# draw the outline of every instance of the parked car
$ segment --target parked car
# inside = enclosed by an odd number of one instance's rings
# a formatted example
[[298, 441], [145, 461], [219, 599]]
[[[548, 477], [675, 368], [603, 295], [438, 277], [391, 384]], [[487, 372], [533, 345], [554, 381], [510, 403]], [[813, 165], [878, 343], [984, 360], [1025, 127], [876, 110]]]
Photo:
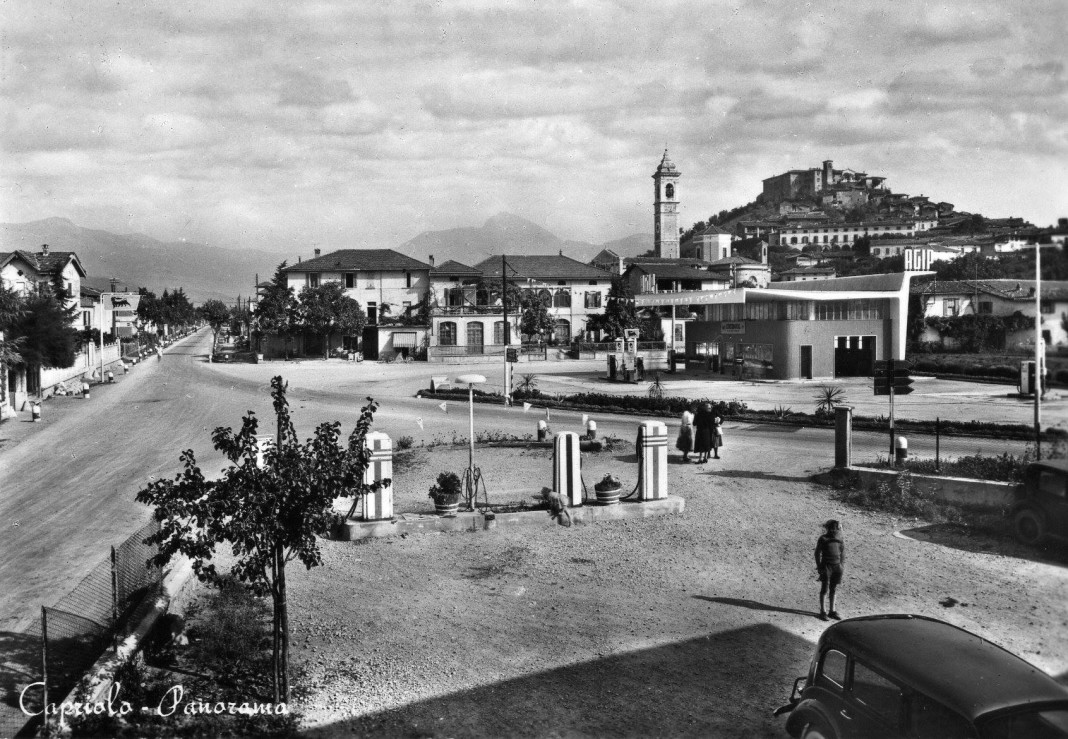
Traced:
[[1024, 483], [1010, 511], [1015, 535], [1020, 542], [1030, 545], [1039, 544], [1048, 537], [1068, 541], [1068, 460], [1051, 460], [1031, 463], [1024, 470]]
[[848, 619], [829, 626], [820, 637], [807, 675], [796, 679], [790, 702], [775, 711], [775, 715], [789, 714], [785, 727], [790, 736], [811, 739], [889, 738], [932, 739], [1043, 739], [1068, 738], [1068, 689], [1028, 662], [981, 637], [937, 619], [911, 615], [882, 615]]

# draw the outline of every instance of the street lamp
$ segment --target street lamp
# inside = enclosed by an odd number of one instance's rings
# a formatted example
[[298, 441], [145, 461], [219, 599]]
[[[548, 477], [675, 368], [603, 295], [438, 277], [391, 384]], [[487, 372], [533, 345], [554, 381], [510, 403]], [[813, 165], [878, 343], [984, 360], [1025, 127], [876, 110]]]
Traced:
[[469, 388], [469, 465], [467, 473], [467, 483], [469, 487], [468, 504], [468, 510], [473, 510], [476, 490], [475, 485], [474, 448], [473, 398], [474, 385], [487, 383], [486, 377], [478, 374], [466, 374], [455, 377], [455, 382], [461, 384], [467, 384]]

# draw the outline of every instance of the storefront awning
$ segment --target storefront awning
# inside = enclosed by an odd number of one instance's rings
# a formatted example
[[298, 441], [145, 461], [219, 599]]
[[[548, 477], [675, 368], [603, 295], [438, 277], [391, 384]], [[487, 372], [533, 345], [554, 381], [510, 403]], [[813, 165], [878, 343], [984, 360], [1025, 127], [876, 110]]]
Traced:
[[392, 342], [394, 348], [415, 348], [417, 345], [416, 338], [417, 334], [413, 332], [396, 332], [392, 334]]

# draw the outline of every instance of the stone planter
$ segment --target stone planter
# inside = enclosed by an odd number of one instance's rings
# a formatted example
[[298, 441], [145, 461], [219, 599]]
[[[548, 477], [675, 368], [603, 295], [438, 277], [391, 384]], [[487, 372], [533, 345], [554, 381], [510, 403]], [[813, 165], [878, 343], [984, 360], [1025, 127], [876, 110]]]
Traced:
[[460, 496], [456, 495], [434, 501], [435, 507], [435, 513], [442, 516], [457, 515], [460, 500]]

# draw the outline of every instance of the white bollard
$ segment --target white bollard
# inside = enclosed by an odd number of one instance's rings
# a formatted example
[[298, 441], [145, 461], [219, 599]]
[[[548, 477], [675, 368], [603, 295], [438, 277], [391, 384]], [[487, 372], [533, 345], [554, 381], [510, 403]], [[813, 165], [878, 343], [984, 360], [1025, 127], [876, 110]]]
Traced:
[[544, 419], [537, 421], [537, 441], [547, 441], [547, 437], [549, 432], [548, 423]]
[[106, 374], [107, 382], [110, 383], [114, 383], [114, 375], [112, 370], [108, 370]]
[[31, 406], [31, 416], [33, 422], [37, 422], [41, 421], [41, 406], [39, 402], [34, 402]]
[[595, 420], [590, 420], [587, 422], [586, 429], [587, 433], [586, 438], [590, 440], [596, 439], [597, 429], [597, 424]]
[[90, 399], [90, 386], [88, 382], [83, 381], [81, 385], [82, 395], [83, 393], [83, 398], [87, 400]]
[[[364, 474], [364, 483], [369, 484], [385, 479], [391, 479], [393, 475], [392, 468], [393, 449], [390, 437], [382, 432], [369, 432], [365, 438], [366, 447], [370, 452], [369, 464]], [[391, 484], [375, 492], [366, 493], [363, 498], [363, 520], [388, 520], [393, 518], [393, 486]]]
[[640, 430], [643, 440], [641, 455], [641, 475], [639, 481], [638, 500], [654, 500], [668, 497], [667, 476], [667, 459], [668, 437], [666, 424], [658, 421], [647, 421], [640, 424]]
[[553, 471], [553, 479], [552, 490], [560, 494], [561, 498], [565, 500], [569, 506], [582, 506], [582, 485], [579, 435], [574, 432], [561, 432], [556, 434], [554, 442]]

